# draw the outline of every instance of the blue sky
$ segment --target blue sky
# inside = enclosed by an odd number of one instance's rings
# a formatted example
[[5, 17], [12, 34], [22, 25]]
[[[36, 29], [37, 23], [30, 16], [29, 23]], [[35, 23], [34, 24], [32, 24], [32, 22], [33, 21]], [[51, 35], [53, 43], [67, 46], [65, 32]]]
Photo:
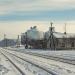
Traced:
[[[5, 33], [8, 35], [14, 34], [15, 33], [15, 35], [13, 35], [13, 37], [19, 34], [22, 32], [23, 32], [27, 29], [23, 27], [25, 27], [26, 26], [28, 28], [27, 26], [29, 25], [31, 26], [39, 24], [40, 26], [40, 24], [45, 26], [48, 27], [49, 27], [50, 21], [56, 22], [60, 23], [58, 22], [62, 22], [64, 24], [65, 22], [69, 22], [73, 23], [71, 22], [75, 23], [75, 0], [0, 0], [0, 36], [3, 36], [4, 32]], [[45, 29], [48, 30], [48, 28]], [[71, 31], [74, 32], [74, 31], [75, 30]], [[17, 33], [16, 31], [17, 29]], [[13, 30], [14, 29], [16, 30]]]
[[8, 14], [0, 15], [0, 21], [25, 21], [23, 20], [28, 21], [41, 21], [39, 20], [43, 21], [56, 20], [56, 21], [65, 20], [63, 21], [70, 20], [75, 20], [75, 10], [73, 9], [69, 10], [61, 10], [63, 11], [59, 10], [56, 10], [54, 11], [55, 10], [51, 11], [47, 10], [49, 11], [45, 10], [47, 11], [43, 10], [45, 11], [31, 11], [23, 12], [25, 11], [12, 12]]
[[28, 20], [27, 21], [31, 20], [35, 21], [33, 20], [45, 20], [49, 21], [50, 19], [55, 20], [75, 20], [75, 1], [73, 0], [0, 0], [0, 21], [15, 21], [22, 20], [20, 21], [24, 20]]

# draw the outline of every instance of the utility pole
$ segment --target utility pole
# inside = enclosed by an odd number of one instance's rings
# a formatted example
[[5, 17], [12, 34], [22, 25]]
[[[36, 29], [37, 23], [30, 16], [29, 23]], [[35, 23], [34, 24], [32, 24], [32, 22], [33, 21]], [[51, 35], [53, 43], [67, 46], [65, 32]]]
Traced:
[[65, 30], [64, 34], [66, 35], [66, 22], [65, 25], [64, 30]]
[[4, 46], [7, 47], [7, 43], [6, 34], [4, 34]]
[[51, 21], [50, 25], [51, 23], [51, 26], [49, 30], [50, 31], [50, 35], [48, 41], [50, 41], [50, 48], [51, 50], [55, 50], [55, 38], [53, 34], [54, 26], [53, 28], [53, 23]]
[[65, 28], [64, 26], [65, 33], [64, 31], [65, 36], [64, 40], [65, 42], [65, 48], [67, 48], [67, 37], [66, 26], [66, 22], [65, 24]]

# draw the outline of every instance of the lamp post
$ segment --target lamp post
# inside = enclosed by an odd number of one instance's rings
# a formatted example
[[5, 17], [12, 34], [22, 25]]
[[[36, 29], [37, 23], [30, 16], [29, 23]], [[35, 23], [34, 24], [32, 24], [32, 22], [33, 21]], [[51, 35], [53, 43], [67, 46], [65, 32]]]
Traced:
[[20, 47], [20, 35], [18, 35], [17, 40], [17, 47]]

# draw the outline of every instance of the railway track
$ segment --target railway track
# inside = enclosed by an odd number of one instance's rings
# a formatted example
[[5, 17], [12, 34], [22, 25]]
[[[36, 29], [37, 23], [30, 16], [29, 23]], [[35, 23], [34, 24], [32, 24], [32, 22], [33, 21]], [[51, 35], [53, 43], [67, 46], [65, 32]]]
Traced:
[[[70, 67], [69, 68], [71, 68], [75, 66], [74, 64], [68, 63], [65, 61], [65, 62], [63, 62], [63, 60], [61, 62], [60, 61], [58, 62], [58, 60], [51, 59], [49, 57], [44, 57], [44, 56], [38, 54], [35, 54], [35, 53], [28, 53], [28, 52], [23, 53], [23, 52], [17, 52], [17, 51], [13, 51], [13, 50], [3, 50], [6, 51], [12, 55], [17, 57], [16, 57], [21, 59], [34, 65], [37, 67], [41, 68], [42, 69], [49, 73], [50, 75], [65, 75], [65, 74], [62, 73], [62, 74], [59, 74], [56, 72], [56, 70], [54, 69], [54, 71], [51, 68], [53, 68], [52, 66], [50, 66], [52, 64], [54, 66], [55, 69], [57, 67], [59, 68], [59, 70], [62, 69], [61, 71], [64, 69], [65, 70], [75, 73], [75, 69], [68, 69], [68, 66], [73, 65]], [[58, 63], [53, 63], [53, 62], [58, 62]], [[67, 68], [64, 66], [67, 65]], [[46, 59], [44, 61], [41, 60]], [[66, 63], [62, 65], [62, 63]], [[50, 61], [50, 60], [53, 60], [53, 61]], [[34, 57], [36, 57], [35, 59]], [[33, 57], [34, 59], [32, 59]], [[34, 61], [33, 63], [32, 61]], [[40, 65], [39, 63], [41, 63]], [[60, 65], [59, 63], [61, 63]], [[68, 75], [67, 73], [66, 75]], [[49, 63], [52, 62], [52, 63]], [[26, 56], [26, 55], [28, 55]], [[28, 56], [30, 56], [28, 57]], [[40, 59], [40, 58], [42, 58]], [[32, 59], [32, 61], [31, 60]], [[54, 65], [56, 65], [54, 66]], [[55, 67], [55, 66], [57, 66]], [[64, 67], [62, 68], [62, 67]], [[70, 61], [71, 62], [71, 61]], [[75, 75], [75, 74], [74, 75]]]
[[12, 60], [7, 57], [4, 53], [0, 52], [11, 64], [18, 70], [19, 73], [20, 71], [20, 75], [25, 75], [25, 73], [15, 64], [14, 63]]
[[65, 63], [72, 64], [70, 65], [75, 65], [75, 60], [62, 58], [60, 57], [56, 57], [48, 55], [40, 54], [39, 53], [27, 52], [25, 51], [26, 54], [32, 55], [44, 58], [52, 60], [59, 61]]
[[[65, 63], [72, 64], [70, 65], [75, 65], [75, 60], [71, 59], [69, 59], [58, 57], [47, 55], [42, 54], [38, 53], [29, 52], [25, 51], [25, 53], [31, 55], [40, 57], [52, 60], [59, 61]], [[20, 52], [22, 52], [21, 50]], [[8, 48], [8, 50], [9, 50], [9, 49]], [[12, 50], [12, 49], [11, 48], [11, 50]], [[16, 50], [15, 49], [15, 51], [16, 51]]]
[[44, 67], [46, 66], [42, 66], [38, 64], [28, 60], [18, 56], [14, 54], [4, 50], [3, 52], [2, 50], [2, 54], [15, 66], [21, 74], [22, 75], [26, 75], [20, 68], [15, 65], [13, 61], [9, 59], [9, 58], [6, 54], [10, 55], [8, 56], [12, 55], [12, 58], [14, 56], [15, 57], [21, 59], [21, 60], [29, 63], [45, 71], [46, 72], [48, 72], [48, 75], [59, 75], [57, 74], [49, 69], [49, 68]]

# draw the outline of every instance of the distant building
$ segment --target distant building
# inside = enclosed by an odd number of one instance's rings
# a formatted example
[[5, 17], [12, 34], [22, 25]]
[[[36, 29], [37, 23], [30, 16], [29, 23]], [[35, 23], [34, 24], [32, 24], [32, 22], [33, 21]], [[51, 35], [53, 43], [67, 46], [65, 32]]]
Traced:
[[0, 47], [3, 47], [14, 46], [16, 45], [16, 41], [12, 39], [6, 39], [8, 38], [1, 40], [0, 43]]

